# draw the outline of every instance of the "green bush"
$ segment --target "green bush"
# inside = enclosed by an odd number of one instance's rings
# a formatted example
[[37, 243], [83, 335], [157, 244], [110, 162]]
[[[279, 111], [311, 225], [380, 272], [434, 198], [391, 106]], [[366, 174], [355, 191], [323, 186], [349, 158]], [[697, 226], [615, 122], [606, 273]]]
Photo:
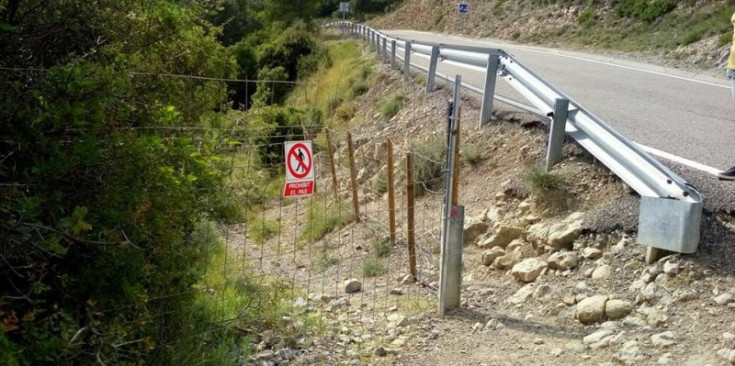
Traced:
[[362, 277], [374, 277], [379, 276], [385, 272], [385, 268], [383, 263], [381, 259], [373, 255], [369, 255], [365, 257], [364, 256], [361, 267]]
[[386, 170], [380, 170], [376, 175], [372, 182], [372, 189], [375, 193], [382, 194], [386, 193], [388, 190], [388, 183], [387, 174]]
[[473, 166], [482, 160], [482, 155], [485, 150], [485, 145], [484, 140], [479, 140], [472, 143], [466, 143], [460, 146], [460, 155], [462, 162], [468, 165]]
[[589, 7], [582, 11], [578, 17], [578, 24], [584, 28], [588, 28], [594, 25], [596, 18], [596, 16], [592, 8]]
[[537, 193], [544, 193], [561, 188], [565, 183], [563, 176], [555, 173], [546, 172], [542, 167], [536, 166], [529, 171], [526, 176], [526, 180], [531, 190]]
[[381, 114], [386, 118], [391, 118], [397, 114], [400, 110], [402, 108], [405, 97], [400, 94], [396, 94], [383, 101], [381, 104], [380, 109]]
[[620, 16], [634, 18], [647, 22], [652, 22], [662, 16], [670, 12], [676, 8], [676, 2], [669, 0], [655, 0], [651, 1], [647, 0], [621, 0], [616, 6], [616, 11]]
[[388, 238], [384, 238], [375, 242], [372, 247], [372, 254], [377, 257], [380, 258], [384, 257], [390, 254], [393, 250], [393, 246]]
[[364, 94], [369, 90], [370, 86], [370, 84], [366, 81], [362, 80], [354, 83], [351, 87], [351, 95], [354, 97], [359, 96]]
[[414, 154], [414, 173], [415, 191], [418, 196], [429, 190], [434, 190], [440, 188], [445, 184], [444, 179], [444, 168], [447, 150], [445, 138], [441, 137], [436, 137], [424, 143], [412, 145], [411, 149]]

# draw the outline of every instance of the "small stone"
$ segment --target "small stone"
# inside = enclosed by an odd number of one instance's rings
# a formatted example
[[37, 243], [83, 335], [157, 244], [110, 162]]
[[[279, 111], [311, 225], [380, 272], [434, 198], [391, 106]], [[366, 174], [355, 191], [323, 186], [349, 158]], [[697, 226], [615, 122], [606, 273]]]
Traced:
[[353, 293], [357, 292], [361, 290], [362, 283], [358, 280], [353, 278], [353, 279], [346, 280], [344, 283], [345, 292], [348, 293]]
[[380, 356], [378, 357], [383, 357], [387, 355], [387, 353], [384, 347], [380, 346], [375, 349], [375, 355]]
[[564, 270], [568, 270], [577, 267], [578, 263], [578, 258], [576, 253], [567, 251], [562, 251], [552, 254], [548, 259], [548, 264], [550, 268], [555, 269]]
[[583, 324], [590, 324], [601, 321], [603, 319], [605, 310], [605, 305], [608, 300], [608, 297], [604, 295], [596, 295], [591, 297], [584, 299], [577, 304], [577, 319]]
[[607, 301], [605, 305], [605, 316], [610, 319], [614, 320], [623, 318], [629, 314], [633, 308], [633, 304], [627, 301], [615, 299]]
[[670, 261], [668, 261], [664, 263], [663, 268], [663, 272], [667, 275], [671, 277], [675, 276], [679, 273], [680, 267], [679, 268], [679, 263]]
[[726, 332], [722, 334], [722, 336], [724, 341], [724, 345], [730, 348], [735, 348], [735, 334], [728, 332]]
[[503, 248], [499, 247], [494, 247], [491, 249], [483, 252], [482, 255], [482, 264], [486, 266], [488, 266], [492, 265], [495, 260], [496, 259], [504, 255], [505, 255], [505, 250]]
[[624, 343], [620, 351], [613, 355], [613, 359], [617, 361], [626, 365], [632, 365], [638, 363], [641, 357], [639, 344], [636, 340], [632, 340]]
[[601, 265], [595, 269], [591, 275], [592, 280], [602, 280], [609, 279], [613, 274], [614, 270], [611, 266], [607, 265]]
[[584, 353], [587, 351], [587, 347], [584, 343], [577, 341], [572, 341], [565, 344], [564, 348], [569, 351], [576, 353]]
[[390, 295], [394, 295], [398, 296], [403, 295], [403, 291], [401, 289], [395, 288], [397, 289], [393, 289], [390, 291]]
[[536, 345], [541, 345], [545, 343], [543, 339], [539, 338], [535, 338], [537, 339], [534, 339], [533, 343]]
[[560, 356], [564, 353], [564, 350], [560, 348], [553, 348], [550, 352], [551, 355], [555, 357], [559, 357]]
[[622, 322], [623, 326], [631, 328], [637, 328], [642, 327], [646, 325], [645, 321], [637, 317], [633, 316], [630, 316], [625, 318]]
[[652, 307], [646, 308], [641, 311], [646, 315], [646, 323], [652, 326], [657, 326], [661, 325], [667, 321], [668, 319], [666, 312]]
[[668, 366], [672, 364], [673, 362], [673, 355], [670, 353], [664, 353], [658, 358], [657, 363], [660, 366]]
[[472, 330], [472, 332], [475, 333], [482, 329], [483, 329], [483, 324], [478, 322], [477, 322], [473, 325]]
[[517, 279], [524, 282], [531, 282], [535, 280], [547, 267], [547, 262], [537, 258], [531, 258], [523, 261], [513, 266], [511, 271], [511, 275]]
[[602, 329], [588, 335], [583, 338], [583, 343], [588, 346], [595, 345], [594, 349], [595, 348], [600, 348], [604, 346], [609, 345], [609, 342], [614, 334], [615, 331], [612, 329]]
[[697, 293], [691, 290], [683, 289], [677, 289], [674, 294], [675, 299], [680, 302], [686, 302], [694, 300], [698, 298], [698, 297]]
[[595, 260], [601, 258], [603, 253], [602, 250], [594, 248], [584, 248], [582, 251], [582, 257], [587, 260]]
[[479, 236], [487, 231], [489, 227], [489, 224], [483, 220], [484, 218], [470, 218], [465, 225], [464, 229], [463, 238], [465, 247], [466, 246], [475, 242], [475, 241]]
[[503, 324], [499, 321], [496, 319], [491, 319], [485, 324], [484, 329], [487, 330], [495, 330], [503, 327]]
[[529, 202], [525, 201], [519, 203], [518, 208], [520, 211], [525, 213], [527, 211], [531, 209], [531, 205]]
[[562, 300], [563, 303], [568, 306], [572, 306], [572, 305], [576, 304], [576, 299], [574, 296], [568, 295], [566, 296], [564, 296], [564, 298]]
[[509, 299], [508, 297], [508, 302], [514, 305], [520, 305], [524, 303], [532, 296], [535, 289], [533, 284], [527, 284], [520, 289], [513, 295]]
[[651, 340], [654, 345], [660, 347], [667, 347], [676, 344], [674, 333], [670, 331], [659, 333], [651, 336]]
[[724, 348], [717, 351], [717, 354], [719, 358], [726, 360], [728, 359], [731, 352], [731, 349], [728, 348]]
[[720, 305], [726, 305], [732, 302], [733, 302], [733, 295], [728, 292], [724, 292], [726, 293], [721, 294], [713, 299], [714, 302]]

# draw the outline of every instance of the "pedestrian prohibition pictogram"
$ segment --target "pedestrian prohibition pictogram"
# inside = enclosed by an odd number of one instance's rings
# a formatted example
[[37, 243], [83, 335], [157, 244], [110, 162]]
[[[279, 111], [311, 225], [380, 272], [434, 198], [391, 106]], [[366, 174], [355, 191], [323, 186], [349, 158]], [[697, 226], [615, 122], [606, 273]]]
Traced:
[[310, 195], [314, 193], [314, 162], [311, 141], [289, 141], [284, 143], [286, 172], [286, 183], [284, 193], [284, 197], [292, 197]]

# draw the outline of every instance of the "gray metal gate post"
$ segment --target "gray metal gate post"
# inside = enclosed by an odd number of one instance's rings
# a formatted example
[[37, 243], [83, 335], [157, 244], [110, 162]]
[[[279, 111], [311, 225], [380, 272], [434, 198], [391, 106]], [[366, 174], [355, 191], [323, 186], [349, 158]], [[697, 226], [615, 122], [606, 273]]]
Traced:
[[444, 200], [442, 238], [440, 266], [439, 309], [439, 315], [443, 317], [447, 312], [460, 306], [460, 299], [462, 275], [462, 260], [464, 213], [464, 207], [453, 204], [452, 199], [454, 195], [454, 172], [456, 161], [457, 125], [461, 86], [461, 76], [456, 74], [450, 122], [446, 172], [446, 195]]
[[395, 69], [396, 67], [396, 51], [397, 43], [395, 39], [391, 41], [391, 52], [390, 61], [391, 69]]
[[434, 89], [439, 53], [439, 46], [433, 46], [432, 48], [430, 60], [429, 69], [427, 76], [426, 87], [426, 93], [431, 93]]
[[562, 150], [565, 134], [565, 127], [568, 116], [569, 100], [567, 99], [555, 99], [554, 112], [551, 124], [548, 146], [547, 150], [546, 169], [547, 171], [555, 164], [561, 160]]
[[404, 52], [405, 50], [404, 59], [404, 66], [403, 64], [404, 77], [405, 81], [410, 79], [410, 64], [411, 60], [412, 44], [411, 42], [406, 42]]
[[486, 74], [480, 118], [480, 127], [490, 122], [492, 116], [494, 97], [496, 86], [497, 76], [497, 72], [499, 65], [499, 56], [495, 54], [491, 54], [488, 58]]

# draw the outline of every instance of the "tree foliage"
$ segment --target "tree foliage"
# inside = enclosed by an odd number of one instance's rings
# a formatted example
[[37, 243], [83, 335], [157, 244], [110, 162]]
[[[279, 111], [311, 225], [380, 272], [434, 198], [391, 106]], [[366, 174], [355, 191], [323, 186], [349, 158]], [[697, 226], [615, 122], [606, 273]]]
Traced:
[[[314, 13], [300, 13], [302, 6], [277, 7], [286, 2], [237, 0], [226, 1], [70, 0], [44, 1], [0, 0], [0, 100], [0, 296], [0, 365], [129, 364], [187, 364], [195, 358], [207, 357], [207, 345], [222, 344], [217, 332], [203, 332], [199, 327], [210, 319], [205, 311], [195, 306], [193, 286], [200, 280], [215, 243], [199, 229], [201, 220], [231, 221], [240, 219], [240, 207], [228, 196], [227, 179], [231, 166], [225, 159], [242, 140], [256, 136], [233, 136], [228, 133], [238, 123], [230, 110], [233, 100], [246, 105], [255, 92], [262, 107], [282, 101], [287, 90], [264, 83], [252, 91], [242, 91], [231, 84], [171, 75], [212, 78], [259, 77], [296, 81], [300, 59], [318, 54], [319, 48], [313, 25], [299, 21]], [[270, 106], [262, 112], [248, 111], [249, 123], [260, 123], [296, 135], [305, 120], [320, 122], [313, 112]], [[264, 159], [273, 159], [274, 151], [263, 151]]]

